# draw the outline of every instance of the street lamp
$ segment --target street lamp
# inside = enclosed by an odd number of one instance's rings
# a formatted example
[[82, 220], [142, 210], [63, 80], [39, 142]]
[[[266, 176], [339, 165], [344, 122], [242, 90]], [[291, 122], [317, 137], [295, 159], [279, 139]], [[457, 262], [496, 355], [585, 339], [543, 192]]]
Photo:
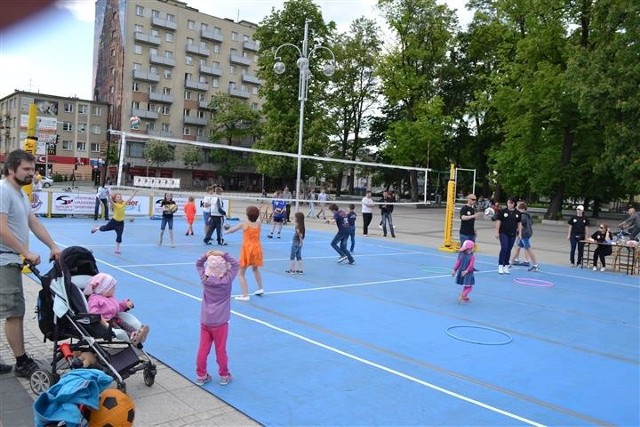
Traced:
[[281, 44], [275, 51], [274, 56], [275, 63], [273, 67], [274, 72], [279, 75], [284, 73], [286, 68], [278, 55], [278, 51], [284, 47], [292, 47], [297, 50], [299, 57], [296, 63], [299, 70], [299, 86], [298, 99], [300, 103], [299, 124], [298, 145], [296, 187], [296, 201], [295, 205], [296, 213], [299, 209], [302, 150], [303, 137], [304, 115], [304, 104], [307, 99], [308, 89], [308, 81], [311, 76], [309, 65], [309, 60], [317, 50], [326, 50], [331, 54], [332, 60], [324, 64], [322, 72], [327, 77], [333, 75], [335, 68], [335, 54], [327, 47], [317, 44], [308, 53], [308, 25], [310, 21], [305, 20], [304, 35], [302, 49], [295, 45], [290, 43]]

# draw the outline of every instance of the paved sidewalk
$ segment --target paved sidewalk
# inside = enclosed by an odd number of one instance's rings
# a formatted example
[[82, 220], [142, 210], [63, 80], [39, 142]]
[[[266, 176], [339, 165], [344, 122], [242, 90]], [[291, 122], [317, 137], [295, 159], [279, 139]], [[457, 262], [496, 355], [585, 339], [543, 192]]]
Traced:
[[[127, 390], [136, 402], [136, 425], [141, 426], [193, 427], [204, 426], [256, 426], [260, 424], [228, 405], [163, 364], [158, 363], [158, 373], [154, 387], [145, 387], [140, 374], [127, 381]], [[438, 248], [443, 242], [444, 209], [417, 209], [413, 207], [397, 206], [392, 218], [396, 227], [396, 239], [382, 237], [382, 230], [378, 229], [379, 214], [375, 211], [369, 239], [381, 239]], [[0, 426], [10, 427], [33, 426], [33, 417], [31, 408], [33, 397], [26, 379], [17, 379], [12, 373], [0, 376]], [[543, 272], [545, 264], [569, 265], [568, 255], [569, 245], [566, 239], [566, 225], [547, 225], [535, 224], [532, 243]], [[51, 342], [44, 343], [31, 307], [35, 307], [36, 296], [40, 286], [27, 277], [25, 284], [28, 312], [25, 320], [27, 351], [40, 359], [50, 358]], [[485, 255], [496, 255], [496, 270], [499, 244], [494, 235], [495, 223], [482, 219], [477, 221], [479, 252]], [[306, 228], [334, 232], [336, 225], [328, 225], [321, 221], [307, 218]], [[5, 363], [14, 363], [13, 358], [2, 333], [0, 337], [0, 355]], [[235, 214], [239, 216], [247, 203], [235, 201], [233, 207]], [[459, 220], [454, 221], [454, 238], [458, 237]], [[362, 239], [360, 218], [356, 239]], [[4, 328], [4, 322], [0, 322], [0, 328]]]

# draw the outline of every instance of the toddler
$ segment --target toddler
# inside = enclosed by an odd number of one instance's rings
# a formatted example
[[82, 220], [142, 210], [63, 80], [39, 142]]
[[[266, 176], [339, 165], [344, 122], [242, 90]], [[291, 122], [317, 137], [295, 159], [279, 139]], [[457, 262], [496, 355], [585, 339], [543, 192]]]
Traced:
[[[295, 226], [295, 231], [293, 237], [290, 255], [290, 269], [285, 272], [289, 274], [303, 274], [303, 264], [301, 252], [305, 235], [305, 215], [301, 212], [296, 212], [294, 216]], [[298, 265], [298, 269], [296, 269], [296, 262]]]
[[218, 365], [219, 381], [220, 385], [227, 385], [232, 379], [228, 366], [228, 358], [226, 348], [230, 315], [230, 308], [232, 283], [239, 270], [239, 263], [230, 254], [215, 250], [204, 253], [196, 262], [196, 266], [203, 288], [203, 294], [200, 321], [200, 340], [196, 362], [196, 383], [201, 386], [213, 379], [207, 372], [207, 359], [213, 343], [215, 348], [216, 360]]
[[474, 242], [471, 240], [465, 240], [459, 251], [459, 254], [456, 262], [453, 268], [452, 276], [455, 276], [455, 283], [463, 286], [461, 293], [458, 298], [458, 303], [465, 303], [470, 302], [469, 294], [472, 290], [474, 283], [475, 285], [474, 271], [475, 257], [473, 253], [474, 247]]
[[103, 273], [99, 273], [92, 277], [84, 290], [85, 295], [88, 295], [88, 304], [90, 313], [100, 314], [102, 322], [105, 326], [111, 326], [116, 337], [117, 338], [124, 341], [130, 340], [133, 345], [137, 346], [141, 344], [145, 341], [149, 331], [149, 327], [140, 323], [135, 317], [124, 313], [134, 307], [133, 302], [129, 299], [118, 301], [114, 295], [117, 282], [113, 276]]

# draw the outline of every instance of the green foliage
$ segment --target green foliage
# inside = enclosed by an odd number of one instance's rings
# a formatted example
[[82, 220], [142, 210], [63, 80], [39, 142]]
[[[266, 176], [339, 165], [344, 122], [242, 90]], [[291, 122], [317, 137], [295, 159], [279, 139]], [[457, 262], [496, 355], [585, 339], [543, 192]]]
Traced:
[[245, 101], [231, 96], [225, 93], [218, 93], [213, 95], [212, 99], [208, 107], [212, 114], [210, 125], [212, 129], [212, 133], [210, 137], [213, 142], [224, 141], [229, 145], [238, 144], [245, 138], [259, 136], [261, 127], [260, 124], [260, 114], [256, 111], [252, 110], [251, 106]]
[[174, 157], [175, 147], [171, 146], [165, 142], [156, 140], [148, 140], [144, 146], [143, 155], [148, 164], [159, 166], [166, 162], [173, 160]]
[[197, 146], [191, 145], [182, 148], [182, 159], [185, 165], [186, 166], [192, 169], [198, 166], [202, 163], [202, 158], [201, 149]]

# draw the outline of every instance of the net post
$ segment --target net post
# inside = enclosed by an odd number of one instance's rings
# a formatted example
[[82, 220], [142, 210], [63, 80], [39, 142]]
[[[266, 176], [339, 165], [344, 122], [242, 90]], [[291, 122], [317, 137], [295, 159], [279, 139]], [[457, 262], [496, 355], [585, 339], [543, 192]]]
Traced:
[[455, 195], [456, 191], [455, 170], [455, 164], [452, 163], [450, 167], [450, 175], [447, 187], [447, 198], [445, 214], [444, 237], [443, 244], [439, 248], [440, 251], [451, 252], [457, 252], [459, 248], [459, 242], [454, 242], [452, 238], [453, 230], [453, 219], [455, 211]]

